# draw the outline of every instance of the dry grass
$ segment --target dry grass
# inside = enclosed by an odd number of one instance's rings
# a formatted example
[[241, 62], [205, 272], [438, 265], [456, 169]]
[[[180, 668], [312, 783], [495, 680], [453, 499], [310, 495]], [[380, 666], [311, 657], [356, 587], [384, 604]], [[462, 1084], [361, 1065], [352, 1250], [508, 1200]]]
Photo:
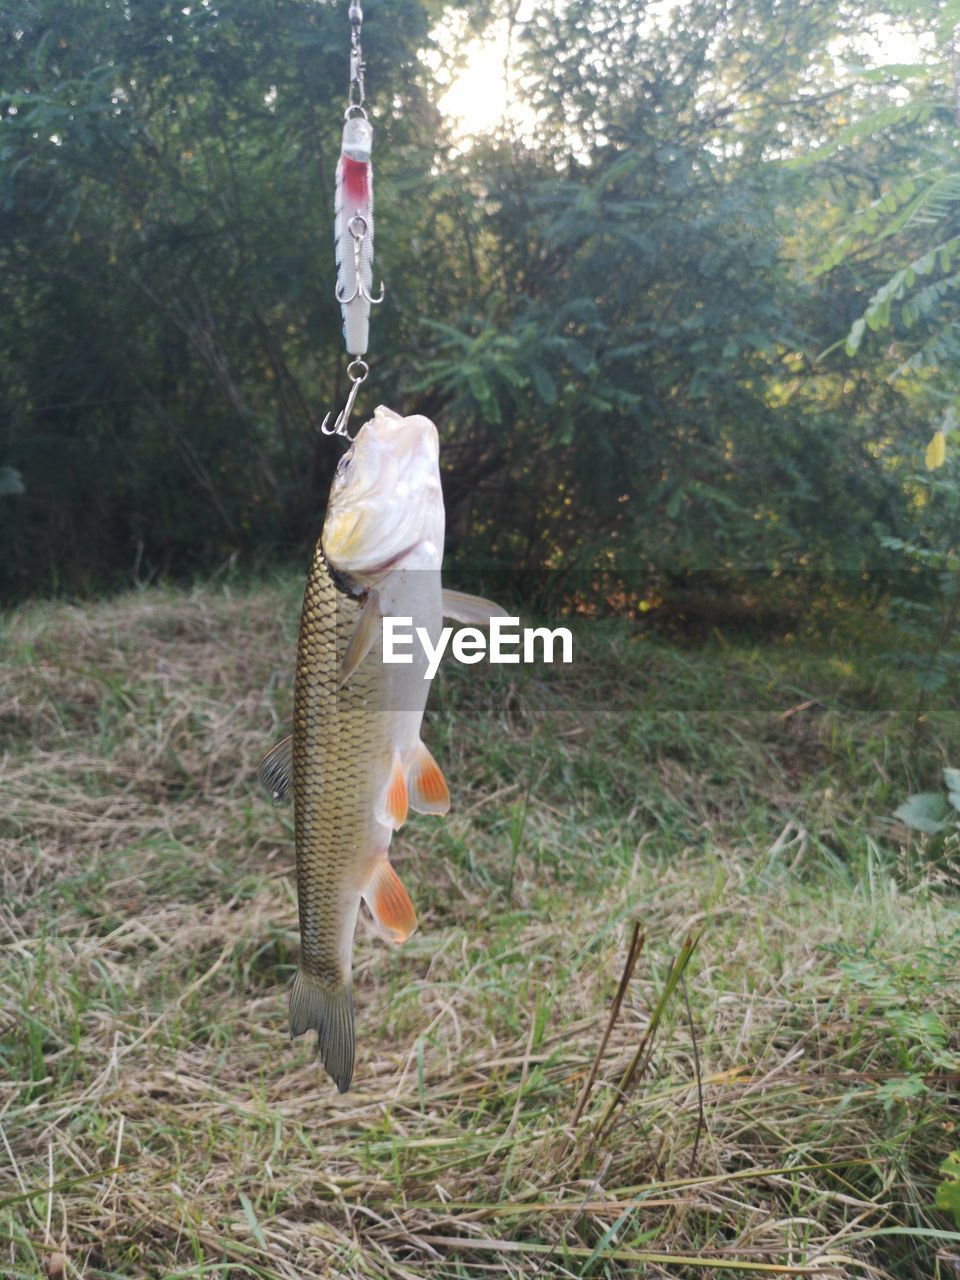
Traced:
[[[0, 702], [5, 800], [0, 893], [0, 1274], [12, 1276], [514, 1277], [780, 1275], [954, 1277], [960, 1248], [932, 1204], [938, 1162], [955, 1145], [960, 924], [947, 868], [900, 846], [905, 834], [885, 818], [915, 778], [960, 745], [949, 721], [917, 743], [890, 710], [900, 691], [867, 660], [738, 648], [688, 653], [597, 628], [584, 636], [572, 675], [444, 674], [426, 732], [451, 781], [456, 810], [444, 824], [415, 819], [395, 845], [395, 861], [421, 912], [421, 930], [404, 949], [391, 950], [362, 930], [356, 954], [359, 1059], [353, 1091], [340, 1098], [315, 1063], [313, 1043], [286, 1040], [286, 990], [297, 948], [290, 811], [272, 809], [253, 789], [255, 763], [287, 720], [299, 588], [293, 583], [241, 592], [149, 593], [84, 609], [34, 605], [8, 620]], [[621, 978], [635, 920], [646, 936], [579, 1121], [571, 1123]], [[701, 940], [671, 995], [667, 976], [687, 937]], [[654, 1021], [621, 1107], [615, 1090]]]

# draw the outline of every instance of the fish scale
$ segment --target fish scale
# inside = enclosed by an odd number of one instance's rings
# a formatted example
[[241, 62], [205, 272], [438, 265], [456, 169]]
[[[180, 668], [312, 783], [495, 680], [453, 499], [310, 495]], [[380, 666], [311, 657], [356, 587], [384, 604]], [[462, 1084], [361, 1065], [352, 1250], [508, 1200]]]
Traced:
[[362, 885], [361, 869], [369, 863], [378, 842], [373, 815], [378, 774], [384, 773], [385, 714], [374, 710], [384, 682], [383, 666], [375, 660], [365, 660], [344, 687], [338, 687], [340, 660], [360, 615], [361, 605], [336, 587], [318, 541], [309, 575], [300, 623], [294, 704], [293, 761], [297, 878], [301, 946], [301, 972], [306, 979], [291, 995], [291, 1035], [297, 1035], [338, 1013], [316, 1009], [316, 987], [331, 1003], [350, 1001], [351, 1033], [337, 1061], [323, 1062], [342, 1089], [352, 1073], [353, 1051], [350, 952]]

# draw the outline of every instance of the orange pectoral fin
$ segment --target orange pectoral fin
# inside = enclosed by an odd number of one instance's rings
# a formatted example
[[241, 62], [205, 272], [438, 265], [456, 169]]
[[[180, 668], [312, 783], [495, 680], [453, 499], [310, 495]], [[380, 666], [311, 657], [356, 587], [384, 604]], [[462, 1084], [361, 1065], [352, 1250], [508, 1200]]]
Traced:
[[385, 857], [379, 859], [367, 885], [363, 891], [363, 897], [381, 931], [388, 940], [398, 943], [404, 942], [416, 928], [417, 920], [415, 910], [407, 892], [389, 861]]
[[409, 806], [408, 790], [399, 752], [395, 752], [389, 776], [376, 811], [377, 821], [397, 831], [407, 819]]
[[446, 781], [440, 768], [426, 746], [420, 741], [412, 761], [407, 777], [409, 804], [416, 812], [440, 815], [446, 814], [450, 807], [450, 796]]

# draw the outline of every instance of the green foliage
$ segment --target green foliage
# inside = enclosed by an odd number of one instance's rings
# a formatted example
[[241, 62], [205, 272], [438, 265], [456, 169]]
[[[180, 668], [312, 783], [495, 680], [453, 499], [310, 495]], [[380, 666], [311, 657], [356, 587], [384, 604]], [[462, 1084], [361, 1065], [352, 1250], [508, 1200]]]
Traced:
[[[608, 0], [539, 5], [514, 34], [524, 94], [538, 111], [535, 137], [508, 132], [456, 147], [435, 107], [436, 91], [418, 58], [448, 6], [423, 0], [385, 0], [368, 15], [364, 35], [375, 114], [379, 263], [389, 291], [372, 324], [372, 394], [399, 409], [432, 415], [443, 435], [450, 550], [458, 556], [527, 567], [612, 572], [643, 591], [688, 585], [705, 569], [727, 582], [758, 572], [780, 581], [861, 585], [897, 561], [890, 547], [877, 551], [875, 527], [906, 541], [912, 533], [909, 451], [925, 409], [875, 376], [883, 358], [873, 346], [854, 371], [826, 369], [813, 358], [856, 318], [860, 287], [832, 272], [804, 280], [793, 259], [807, 235], [822, 249], [833, 217], [829, 195], [839, 180], [857, 243], [877, 229], [889, 243], [953, 203], [945, 165], [916, 166], [856, 222], [864, 182], [844, 143], [802, 173], [775, 163], [843, 135], [830, 42], [856, 42], [859, 20], [838, 3], [788, 7], [740, 0], [725, 8], [690, 0], [657, 14]], [[0, 476], [15, 476], [0, 493], [1, 587], [16, 594], [58, 586], [74, 590], [285, 555], [315, 536], [336, 451], [315, 426], [343, 398], [343, 362], [330, 252], [332, 176], [341, 116], [346, 27], [342, 11], [297, 0], [123, 9], [98, 0], [18, 2], [6, 12], [0, 56]], [[952, 299], [955, 275], [938, 252], [928, 274], [877, 279], [869, 324], [926, 326]], [[921, 133], [940, 122], [940, 111], [898, 110], [882, 128]], [[467, 27], [481, 31], [499, 8], [470, 6]], [[940, 101], [920, 79], [911, 103]]]
[[[76, 587], [122, 567], [137, 574], [215, 564], [236, 551], [287, 541], [315, 523], [332, 457], [315, 424], [338, 394], [339, 318], [332, 297], [332, 182], [342, 108], [345, 18], [337, 9], [290, 0], [269, 7], [247, 0], [219, 8], [163, 3], [127, 8], [90, 0], [71, 5], [50, 1], [6, 7], [0, 59], [0, 373], [4, 408], [0, 458], [23, 475], [25, 494], [0, 510], [8, 586], [26, 588], [57, 574]], [[431, 161], [418, 136], [438, 119], [414, 71], [432, 19], [428, 4], [396, 0], [370, 14], [364, 40], [384, 102], [403, 88], [405, 111], [377, 123], [384, 184], [389, 189], [392, 155], [408, 178], [425, 179]], [[389, 245], [403, 237], [390, 218], [398, 202], [387, 198], [382, 217], [385, 270], [390, 275]]]
[[911, 829], [930, 835], [940, 834], [951, 827], [960, 827], [960, 770], [952, 768], [943, 768], [943, 780], [947, 789], [946, 794], [939, 792], [925, 792], [912, 795], [894, 811], [894, 816]]
[[[856, 119], [841, 139], [868, 165], [882, 191], [851, 216], [838, 220], [838, 234], [811, 274], [812, 279], [854, 278], [862, 293], [867, 280], [874, 282], [867, 303], [858, 302], [844, 338], [828, 346], [825, 356], [843, 347], [848, 358], [875, 363], [894, 384], [902, 385], [915, 409], [926, 410], [935, 425], [934, 440], [927, 449], [925, 471], [912, 468], [902, 477], [911, 501], [896, 530], [885, 519], [876, 525], [882, 547], [901, 562], [903, 591], [894, 592], [893, 611], [904, 642], [892, 659], [912, 667], [920, 693], [917, 712], [955, 683], [960, 671], [960, 647], [957, 642], [960, 615], [960, 475], [956, 456], [957, 422], [956, 377], [960, 356], [958, 299], [960, 242], [960, 187], [954, 158], [958, 125], [956, 68], [949, 6], [930, 2], [910, 10], [915, 30], [936, 34], [936, 44], [919, 63], [884, 69], [901, 99], [897, 112], [877, 102], [876, 81], [867, 75], [850, 97]], [[805, 157], [807, 172], [831, 149], [827, 148]]]
[[939, 792], [925, 792], [912, 795], [894, 811], [894, 816], [911, 829], [927, 834], [938, 834], [947, 828], [952, 812], [951, 807], [946, 798]]
[[935, 425], [944, 449], [942, 465], [930, 464], [912, 474], [909, 481], [913, 496], [913, 536], [908, 538], [881, 534], [881, 543], [899, 559], [907, 570], [899, 576], [907, 589], [892, 594], [891, 614], [903, 643], [889, 656], [894, 663], [911, 669], [920, 694], [916, 711], [920, 714], [931, 696], [948, 697], [960, 677], [960, 474], [956, 405], [951, 401]]
[[940, 1173], [944, 1175], [943, 1180], [937, 1188], [935, 1203], [937, 1208], [951, 1215], [958, 1230], [960, 1230], [960, 1151], [955, 1151], [950, 1154], [940, 1166]]
[[[960, 247], [960, 182], [954, 156], [958, 123], [956, 67], [948, 58], [954, 36], [946, 6], [929, 0], [910, 11], [917, 28], [936, 33], [936, 51], [921, 62], [880, 68], [874, 75], [862, 68], [850, 93], [853, 121], [832, 133], [829, 142], [794, 162], [806, 170], [848, 149], [871, 162], [881, 192], [842, 220], [833, 241], [812, 272], [812, 279], [842, 267], [855, 272], [861, 279], [893, 265], [849, 327], [846, 339], [827, 350], [843, 346], [849, 358], [859, 354], [866, 332], [889, 332], [896, 340], [889, 353], [901, 357], [894, 376], [926, 369], [940, 371], [958, 360], [956, 291], [960, 277], [953, 269]], [[895, 88], [901, 100], [892, 105], [877, 92]]]
[[[920, 319], [928, 317], [939, 311], [948, 294], [960, 284], [960, 274], [951, 272], [951, 266], [960, 247], [960, 237], [952, 237], [928, 249], [925, 253], [897, 271], [873, 294], [863, 314], [852, 324], [844, 346], [848, 356], [854, 356], [859, 349], [866, 330], [876, 331], [890, 328], [892, 323], [892, 303], [903, 302], [899, 313], [902, 326], [909, 329]], [[941, 346], [929, 340], [900, 367], [901, 371], [920, 368], [925, 362], [937, 366], [943, 353]], [[918, 278], [928, 276], [937, 270], [942, 278], [919, 289], [915, 288]]]

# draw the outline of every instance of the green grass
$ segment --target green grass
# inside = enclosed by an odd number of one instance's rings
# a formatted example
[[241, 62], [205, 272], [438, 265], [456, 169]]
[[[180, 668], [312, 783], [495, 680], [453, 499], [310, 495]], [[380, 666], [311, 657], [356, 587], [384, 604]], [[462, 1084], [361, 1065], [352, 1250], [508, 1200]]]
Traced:
[[[960, 946], [955, 847], [918, 845], [888, 816], [909, 791], [935, 784], [942, 764], [960, 761], [960, 724], [954, 714], [912, 723], [913, 692], [872, 650], [713, 641], [694, 649], [598, 623], [578, 629], [575, 666], [550, 672], [446, 667], [433, 692], [424, 735], [448, 776], [455, 807], [445, 822], [415, 817], [396, 839], [393, 858], [418, 907], [422, 926], [405, 947], [391, 950], [360, 926], [355, 959], [358, 1059], [353, 1090], [339, 1097], [318, 1066], [312, 1041], [286, 1039], [286, 990], [298, 949], [290, 809], [271, 807], [254, 788], [255, 763], [288, 722], [300, 583], [241, 590], [154, 591], [84, 608], [34, 604], [4, 620], [0, 715], [4, 785], [0, 904], [0, 1275], [135, 1277], [715, 1277], [811, 1270], [829, 1277], [954, 1277], [960, 1241], [933, 1205], [939, 1162], [956, 1147]], [[610, 1015], [636, 921], [645, 939], [578, 1122], [571, 1122]], [[670, 972], [687, 939], [700, 938], [681, 979]]]

